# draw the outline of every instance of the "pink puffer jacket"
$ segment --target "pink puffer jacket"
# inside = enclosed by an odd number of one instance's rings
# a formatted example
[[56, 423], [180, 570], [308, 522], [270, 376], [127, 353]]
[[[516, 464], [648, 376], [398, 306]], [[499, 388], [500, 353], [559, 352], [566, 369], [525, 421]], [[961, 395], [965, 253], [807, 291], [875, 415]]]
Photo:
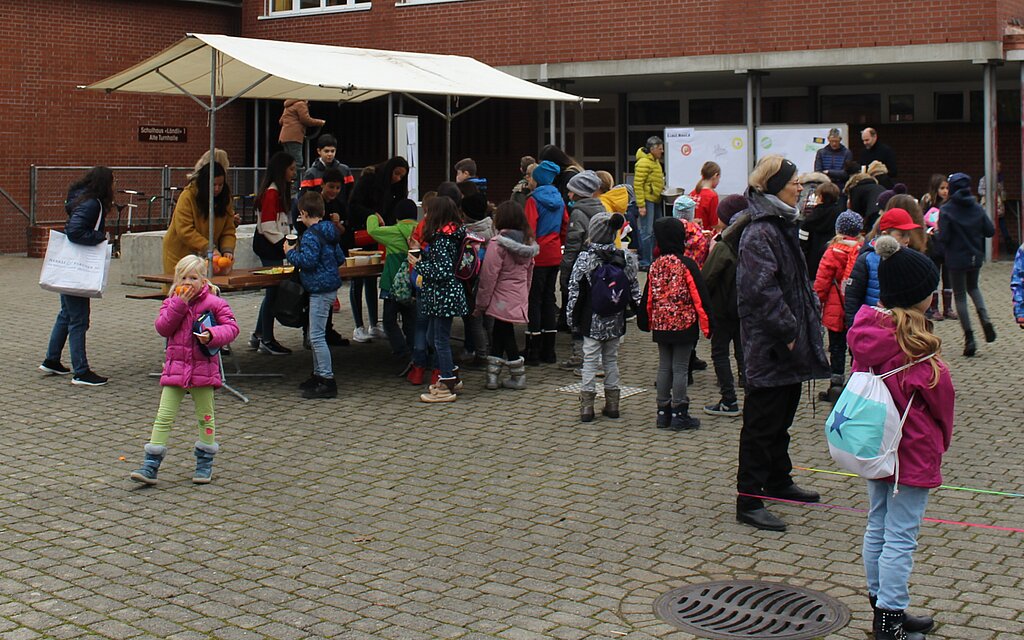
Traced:
[[218, 354], [212, 357], [205, 355], [200, 349], [198, 339], [192, 334], [193, 324], [202, 313], [211, 311], [217, 324], [210, 329], [212, 338], [208, 346], [212, 348], [222, 347], [235, 339], [240, 334], [232, 310], [226, 301], [210, 292], [209, 288], [205, 286], [198, 296], [188, 303], [175, 294], [165, 299], [155, 322], [156, 331], [167, 339], [166, 358], [160, 381], [161, 385], [191, 388], [210, 386], [217, 388], [222, 386]]

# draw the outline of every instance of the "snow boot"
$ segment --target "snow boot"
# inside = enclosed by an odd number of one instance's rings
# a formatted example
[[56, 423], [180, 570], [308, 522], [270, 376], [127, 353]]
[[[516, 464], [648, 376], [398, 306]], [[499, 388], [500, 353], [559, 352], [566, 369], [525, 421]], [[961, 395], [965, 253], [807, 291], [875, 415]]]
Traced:
[[157, 484], [157, 473], [161, 463], [166, 454], [166, 446], [161, 445], [150, 444], [145, 444], [145, 458], [140, 468], [129, 475], [131, 480], [149, 485], [153, 485]]

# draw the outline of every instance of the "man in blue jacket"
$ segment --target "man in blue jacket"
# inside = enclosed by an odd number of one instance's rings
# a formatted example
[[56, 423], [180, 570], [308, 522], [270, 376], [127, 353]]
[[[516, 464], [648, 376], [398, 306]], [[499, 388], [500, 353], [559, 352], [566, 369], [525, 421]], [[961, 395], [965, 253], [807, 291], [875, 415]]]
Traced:
[[847, 162], [852, 160], [852, 152], [842, 144], [842, 136], [839, 128], [833, 128], [829, 130], [827, 138], [828, 144], [817, 151], [814, 163], [814, 171], [824, 173], [842, 190], [848, 178], [848, 174], [845, 168]]

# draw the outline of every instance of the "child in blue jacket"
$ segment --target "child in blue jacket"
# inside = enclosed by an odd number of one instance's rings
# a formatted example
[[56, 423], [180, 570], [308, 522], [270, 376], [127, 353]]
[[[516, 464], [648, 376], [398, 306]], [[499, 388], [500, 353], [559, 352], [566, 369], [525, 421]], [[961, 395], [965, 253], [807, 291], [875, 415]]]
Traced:
[[300, 220], [307, 228], [297, 245], [286, 241], [284, 248], [288, 262], [300, 269], [300, 278], [303, 286], [310, 295], [309, 306], [309, 336], [313, 354], [314, 370], [311, 377], [300, 385], [304, 398], [334, 398], [338, 393], [333, 373], [331, 355], [326, 339], [326, 326], [333, 302], [342, 283], [338, 269], [346, 257], [340, 245], [340, 236], [334, 223], [324, 219], [324, 200], [318, 192], [308, 191], [301, 196], [298, 204]]

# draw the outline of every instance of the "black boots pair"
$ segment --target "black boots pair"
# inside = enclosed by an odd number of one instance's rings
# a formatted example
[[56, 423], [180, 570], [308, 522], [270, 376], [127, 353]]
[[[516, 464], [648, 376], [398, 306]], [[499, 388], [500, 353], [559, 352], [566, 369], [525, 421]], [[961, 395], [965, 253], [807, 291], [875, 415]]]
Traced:
[[526, 364], [532, 367], [542, 364], [553, 364], [558, 362], [558, 356], [555, 355], [555, 340], [558, 336], [558, 331], [546, 331], [539, 333], [526, 333], [526, 348], [523, 352], [523, 356], [526, 360]]
[[[965, 331], [965, 338], [963, 356], [967, 357], [973, 357], [976, 353], [977, 347], [973, 331]], [[996, 339], [996, 334], [994, 326], [991, 322], [981, 322], [986, 343], [993, 343]]]
[[299, 385], [303, 398], [310, 399], [327, 399], [337, 397], [337, 387], [335, 379], [327, 379], [314, 374], [311, 377]]
[[689, 415], [689, 402], [674, 404], [658, 404], [657, 413], [657, 420], [656, 424], [657, 428], [675, 431], [696, 430], [700, 428], [700, 420]]
[[875, 606], [877, 601], [876, 596], [868, 595], [874, 612], [873, 629], [873, 639], [878, 640], [925, 640], [925, 635], [934, 628], [934, 621], [931, 617], [909, 615], [905, 611], [880, 609]]

